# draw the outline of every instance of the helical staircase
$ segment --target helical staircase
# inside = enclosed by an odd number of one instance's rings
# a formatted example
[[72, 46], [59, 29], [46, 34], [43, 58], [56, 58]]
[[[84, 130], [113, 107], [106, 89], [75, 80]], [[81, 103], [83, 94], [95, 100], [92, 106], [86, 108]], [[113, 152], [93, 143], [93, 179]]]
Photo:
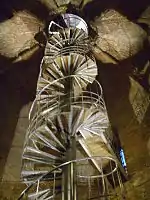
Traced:
[[87, 25], [83, 19], [78, 16], [71, 14], [65, 14], [61, 16], [64, 21], [65, 27], [60, 24], [50, 23], [49, 30], [49, 35], [45, 50], [45, 54], [41, 63], [41, 68], [37, 84], [37, 94], [30, 111], [29, 116], [30, 121], [25, 140], [22, 158], [22, 170], [21, 175], [22, 179], [27, 186], [18, 199], [40, 200], [58, 199], [62, 200], [107, 199], [123, 199], [122, 193], [123, 187], [118, 167], [118, 161], [111, 147], [112, 134], [103, 96], [101, 85], [96, 79], [97, 73], [97, 65], [91, 51]]

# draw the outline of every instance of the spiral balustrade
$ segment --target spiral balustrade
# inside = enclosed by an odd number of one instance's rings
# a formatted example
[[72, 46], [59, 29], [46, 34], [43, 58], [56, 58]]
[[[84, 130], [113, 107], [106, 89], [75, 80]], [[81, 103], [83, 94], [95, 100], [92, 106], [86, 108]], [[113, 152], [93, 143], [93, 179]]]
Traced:
[[108, 137], [111, 141], [111, 137], [110, 125], [100, 83], [96, 80], [97, 72], [97, 66], [93, 56], [90, 50], [90, 44], [87, 26], [84, 20], [77, 16], [72, 14], [61, 15], [66, 25], [64, 28], [59, 23], [54, 33], [49, 26], [49, 36], [45, 50], [45, 54], [41, 63], [41, 68], [37, 84], [37, 94], [30, 111], [29, 116], [30, 121], [26, 136], [22, 157], [22, 169], [21, 176], [23, 181], [27, 184], [27, 188], [20, 195], [19, 199], [39, 200], [58, 199], [62, 200], [107, 199], [123, 199], [122, 193], [123, 187], [118, 166], [118, 162], [108, 142]]

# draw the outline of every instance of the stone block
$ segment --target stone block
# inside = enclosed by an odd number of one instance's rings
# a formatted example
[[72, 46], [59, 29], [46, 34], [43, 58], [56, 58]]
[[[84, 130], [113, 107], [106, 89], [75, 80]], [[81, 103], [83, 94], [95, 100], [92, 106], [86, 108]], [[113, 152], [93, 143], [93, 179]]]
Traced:
[[101, 50], [114, 58], [119, 61], [122, 60], [127, 59], [127, 58], [132, 56], [139, 52], [143, 47], [145, 41], [147, 37], [147, 34], [141, 27], [134, 23], [130, 21], [124, 16], [118, 12], [114, 10], [109, 10], [104, 12], [101, 16], [96, 18], [94, 22], [94, 24], [97, 28], [98, 36], [96, 43], [98, 47], [100, 47]]

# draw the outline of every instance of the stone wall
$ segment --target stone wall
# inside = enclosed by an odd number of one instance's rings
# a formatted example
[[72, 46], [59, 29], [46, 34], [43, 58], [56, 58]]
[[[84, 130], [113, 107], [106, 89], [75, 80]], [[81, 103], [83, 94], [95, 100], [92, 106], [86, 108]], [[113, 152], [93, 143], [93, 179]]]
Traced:
[[[82, 1], [82, 11], [85, 15], [90, 14], [86, 17], [93, 19], [93, 16], [88, 12], [92, 8], [97, 7], [95, 14], [97, 17], [91, 23], [93, 27], [98, 27], [100, 36], [106, 40], [101, 47], [102, 40], [99, 40], [99, 45], [94, 48], [94, 52], [96, 56], [99, 68], [99, 74], [97, 78], [103, 85], [104, 96], [106, 101], [108, 112], [112, 125], [117, 128], [121, 139], [122, 145], [125, 151], [127, 162], [129, 177], [129, 181], [125, 183], [126, 190], [128, 195], [127, 199], [136, 200], [150, 200], [150, 175], [149, 171], [150, 167], [150, 156], [149, 152], [150, 146], [150, 117], [149, 94], [136, 82], [129, 76], [132, 71], [132, 59], [127, 57], [136, 55], [135, 54], [144, 47], [144, 42], [147, 38], [147, 33], [136, 24], [126, 19], [131, 17], [130, 13], [136, 13], [135, 2], [133, 10], [130, 6], [130, 2], [126, 2], [127, 6], [126, 9], [122, 9], [122, 14], [117, 11], [117, 15], [112, 10], [111, 20], [107, 20], [107, 16], [110, 12], [103, 12], [106, 14], [100, 15], [102, 10], [112, 4], [107, 1]], [[33, 38], [38, 31], [43, 28], [48, 14], [43, 12], [41, 5], [45, 6], [49, 12], [52, 10], [59, 12], [63, 9], [59, 9], [54, 1], [41, 0], [40, 6], [33, 3], [32, 7], [28, 1], [23, 5], [29, 5], [30, 11], [26, 8], [19, 8], [19, 12], [15, 11], [10, 19], [3, 20], [0, 24], [0, 87], [1, 94], [0, 107], [0, 126], [1, 130], [0, 151], [0, 174], [2, 178], [0, 185], [0, 199], [16, 200], [18, 196], [24, 187], [19, 181], [19, 177], [21, 157], [21, 151], [25, 134], [25, 130], [28, 124], [27, 115], [30, 105], [22, 108], [35, 98], [36, 83], [43, 51], [39, 46], [37, 41]], [[118, 23], [112, 26], [113, 17], [118, 20], [119, 15], [123, 21], [120, 26], [126, 28], [126, 22], [130, 29], [127, 35], [123, 33], [123, 43], [121, 37], [116, 36], [122, 32], [117, 26]], [[131, 39], [133, 46], [137, 46], [132, 53], [126, 48], [127, 39], [132, 36], [136, 37], [136, 40]], [[135, 114], [135, 103], [141, 110], [142, 118], [137, 118], [137, 111]], [[105, 44], [107, 39], [109, 39], [111, 48], [108, 48]], [[137, 103], [136, 95], [140, 90], [140, 97], [137, 98], [139, 102]], [[115, 1], [115, 7], [122, 8], [117, 6], [119, 1]], [[145, 101], [145, 109], [140, 105]], [[73, 1], [78, 5], [81, 3], [81, 1]], [[13, 63], [12, 59], [19, 59]], [[35, 14], [42, 13], [40, 17]], [[128, 16], [125, 15], [127, 9]], [[123, 56], [121, 50], [124, 49]], [[117, 42], [119, 45], [115, 48]], [[125, 6], [125, 2], [122, 6]], [[25, 52], [22, 54], [19, 52]]]

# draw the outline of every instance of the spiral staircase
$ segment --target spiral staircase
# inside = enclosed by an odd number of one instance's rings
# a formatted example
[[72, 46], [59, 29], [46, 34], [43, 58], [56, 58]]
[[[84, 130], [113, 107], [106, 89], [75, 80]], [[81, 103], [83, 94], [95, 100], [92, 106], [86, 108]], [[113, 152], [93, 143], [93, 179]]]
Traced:
[[37, 84], [37, 94], [30, 111], [29, 116], [30, 123], [26, 135], [22, 157], [22, 168], [21, 177], [23, 181], [27, 186], [18, 199], [41, 200], [46, 200], [50, 199], [57, 200], [69, 200], [100, 199], [104, 200], [109, 199], [124, 199], [124, 191], [121, 177], [123, 172], [123, 168], [112, 146], [113, 134], [111, 130], [102, 90], [100, 83], [96, 80], [97, 72], [97, 67], [96, 62], [91, 52], [91, 48], [88, 33], [88, 27], [84, 20], [78, 16], [71, 14], [62, 14], [63, 25], [55, 22], [50, 23], [48, 40], [46, 45], [44, 57], [41, 63], [41, 68]]

